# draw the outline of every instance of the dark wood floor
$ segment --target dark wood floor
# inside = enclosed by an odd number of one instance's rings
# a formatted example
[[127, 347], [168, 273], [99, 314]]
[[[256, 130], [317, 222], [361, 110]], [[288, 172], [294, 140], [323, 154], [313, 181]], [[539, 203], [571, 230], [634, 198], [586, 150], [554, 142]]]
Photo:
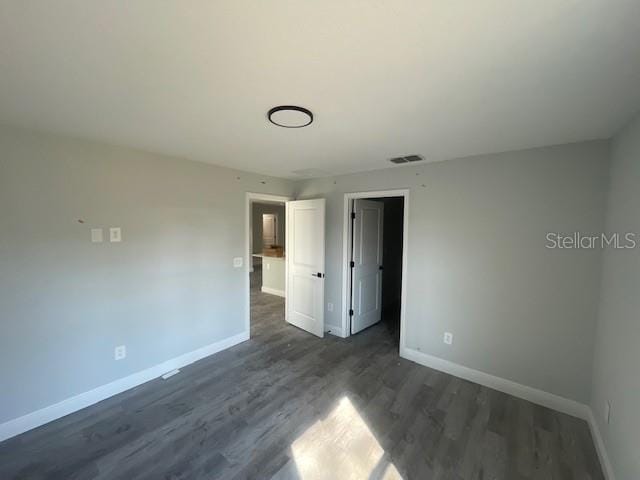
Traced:
[[586, 422], [398, 358], [395, 339], [381, 323], [345, 341], [331, 336], [321, 340], [283, 322], [283, 299], [252, 290], [252, 340], [184, 368], [180, 374], [167, 380], [155, 380], [52, 423], [0, 444], [0, 479], [241, 479], [245, 478], [354, 479], [382, 478], [427, 479], [603, 479]]

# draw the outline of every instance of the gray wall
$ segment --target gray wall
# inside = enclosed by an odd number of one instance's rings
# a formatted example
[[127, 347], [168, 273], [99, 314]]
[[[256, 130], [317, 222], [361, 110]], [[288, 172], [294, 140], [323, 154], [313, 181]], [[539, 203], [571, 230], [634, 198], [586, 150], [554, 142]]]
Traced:
[[266, 213], [274, 213], [278, 215], [278, 234], [280, 245], [284, 246], [285, 238], [285, 209], [284, 205], [266, 204], [265, 203], [253, 202], [252, 205], [252, 249], [253, 253], [261, 253], [263, 248], [262, 235], [262, 215]]
[[[604, 255], [601, 299], [596, 340], [592, 400], [591, 405], [618, 479], [640, 479], [640, 373], [640, 246], [634, 250], [622, 250], [606, 249]], [[640, 232], [640, 116], [613, 139], [612, 158], [611, 181], [607, 212], [606, 229], [609, 233]], [[607, 401], [611, 403], [611, 417], [608, 426], [604, 421], [604, 408]]]
[[[336, 306], [333, 312], [324, 312], [327, 323], [339, 327], [341, 320], [343, 193], [398, 188], [410, 188], [408, 255], [407, 325], [406, 338], [408, 347], [501, 377], [586, 403], [590, 396], [592, 358], [602, 252], [591, 250], [550, 250], [545, 248], [547, 231], [598, 233], [603, 227], [608, 170], [609, 144], [605, 140], [455, 160], [303, 182], [298, 187], [300, 198], [327, 196], [326, 300]], [[444, 331], [454, 332], [454, 346], [445, 346], [441, 340]]]
[[[245, 191], [291, 195], [291, 182], [133, 150], [0, 128], [0, 401], [0, 423], [244, 331], [245, 307], [244, 284], [245, 269], [233, 269], [232, 257], [245, 256]], [[123, 243], [90, 243], [91, 227], [122, 226]], [[113, 361], [114, 345], [126, 344], [129, 353], [125, 360]]]

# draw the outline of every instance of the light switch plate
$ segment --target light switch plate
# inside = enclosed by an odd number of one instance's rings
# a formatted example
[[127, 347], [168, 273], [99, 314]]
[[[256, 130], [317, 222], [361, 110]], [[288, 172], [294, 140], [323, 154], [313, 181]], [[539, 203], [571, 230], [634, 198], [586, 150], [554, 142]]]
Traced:
[[241, 257], [235, 257], [233, 260], [233, 264], [234, 268], [238, 268], [242, 267], [243, 263], [243, 258]]
[[99, 243], [103, 242], [103, 229], [99, 228], [95, 228], [91, 229], [91, 241], [94, 243]]
[[445, 344], [450, 345], [452, 345], [453, 341], [453, 334], [450, 332], [446, 332], [445, 331], [443, 340]]
[[122, 238], [121, 233], [121, 228], [117, 227], [114, 227], [109, 229], [110, 237], [110, 242], [121, 242]]
[[333, 310], [333, 303], [328, 303], [327, 306], [327, 310], [330, 312], [334, 311]]

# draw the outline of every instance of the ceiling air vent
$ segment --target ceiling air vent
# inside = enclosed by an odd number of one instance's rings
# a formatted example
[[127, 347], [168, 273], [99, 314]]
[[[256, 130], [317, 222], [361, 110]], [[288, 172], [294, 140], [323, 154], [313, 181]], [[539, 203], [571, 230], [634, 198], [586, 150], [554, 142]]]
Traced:
[[398, 164], [408, 163], [413, 162], [422, 161], [423, 157], [419, 155], [415, 154], [414, 154], [403, 157], [398, 157], [392, 158], [389, 160], [391, 163]]
[[397, 158], [392, 158], [389, 160], [391, 163], [398, 164], [406, 163], [409, 161], [404, 157], [395, 157]]

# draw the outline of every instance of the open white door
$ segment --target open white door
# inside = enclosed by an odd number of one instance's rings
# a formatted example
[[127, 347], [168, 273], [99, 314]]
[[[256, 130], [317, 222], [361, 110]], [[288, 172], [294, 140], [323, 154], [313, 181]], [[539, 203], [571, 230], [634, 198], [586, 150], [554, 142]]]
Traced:
[[384, 203], [360, 199], [354, 199], [354, 206], [353, 230], [352, 273], [351, 333], [354, 334], [380, 321], [382, 306], [381, 295], [382, 291], [383, 231], [383, 223]]
[[324, 337], [324, 285], [325, 251], [325, 199], [314, 199], [286, 202], [286, 211], [287, 248], [286, 257], [287, 272], [286, 293], [286, 321], [296, 326], [320, 337]]

